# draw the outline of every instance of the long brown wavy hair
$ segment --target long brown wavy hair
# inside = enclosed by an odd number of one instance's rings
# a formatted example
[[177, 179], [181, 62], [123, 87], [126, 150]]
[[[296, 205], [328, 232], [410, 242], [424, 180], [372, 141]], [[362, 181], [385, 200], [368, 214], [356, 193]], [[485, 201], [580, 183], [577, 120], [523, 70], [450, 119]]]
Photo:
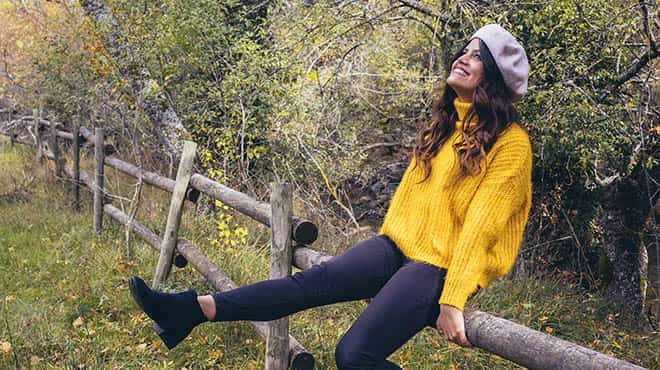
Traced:
[[[471, 104], [463, 120], [462, 140], [452, 145], [461, 167], [456, 180], [468, 175], [478, 174], [481, 170], [480, 164], [492, 147], [500, 133], [510, 126], [514, 122], [519, 122], [519, 116], [513, 105], [513, 100], [505, 84], [502, 76], [490, 52], [484, 42], [480, 40], [480, 55], [484, 71], [484, 77], [473, 93]], [[447, 139], [453, 134], [458, 117], [454, 105], [457, 94], [447, 83], [441, 96], [433, 100], [431, 111], [431, 122], [418, 131], [413, 153], [415, 160], [415, 168], [419, 162], [423, 170], [424, 176], [420, 183], [425, 181], [431, 175], [431, 160], [438, 152]], [[453, 57], [448, 68], [461, 56], [465, 49], [467, 42]], [[476, 116], [477, 122], [471, 122]]]

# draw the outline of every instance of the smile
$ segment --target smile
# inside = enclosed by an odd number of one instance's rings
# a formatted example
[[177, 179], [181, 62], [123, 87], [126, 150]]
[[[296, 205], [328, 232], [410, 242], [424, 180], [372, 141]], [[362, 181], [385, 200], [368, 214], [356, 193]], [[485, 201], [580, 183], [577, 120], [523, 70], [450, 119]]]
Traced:
[[453, 70], [454, 73], [460, 76], [464, 76], [465, 77], [469, 76], [469, 73], [465, 71], [465, 70], [460, 67], [455, 67]]

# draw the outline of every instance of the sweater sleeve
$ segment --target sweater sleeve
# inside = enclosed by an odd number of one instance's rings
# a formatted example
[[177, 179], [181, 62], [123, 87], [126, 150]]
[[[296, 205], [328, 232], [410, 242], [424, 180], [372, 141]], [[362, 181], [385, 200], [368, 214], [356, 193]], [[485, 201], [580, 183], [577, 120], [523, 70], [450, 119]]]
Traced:
[[526, 205], [531, 201], [527, 196], [531, 185], [531, 163], [532, 159], [531, 146], [527, 134], [521, 131], [520, 135], [516, 134], [512, 140], [505, 140], [503, 144], [493, 148], [494, 154], [486, 169], [486, 173], [468, 207], [462, 228], [457, 243], [454, 248], [445, 279], [443, 290], [438, 303], [451, 305], [462, 310], [470, 294], [476, 291], [479, 280], [487, 263], [489, 249], [494, 245], [505, 230], [507, 223], [512, 216], [527, 209]]

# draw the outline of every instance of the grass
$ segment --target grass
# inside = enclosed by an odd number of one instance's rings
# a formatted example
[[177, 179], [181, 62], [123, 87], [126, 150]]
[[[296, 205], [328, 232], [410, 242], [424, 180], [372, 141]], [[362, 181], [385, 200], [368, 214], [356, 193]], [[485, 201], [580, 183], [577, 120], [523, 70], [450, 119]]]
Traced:
[[[10, 148], [0, 141], [0, 195], [14, 188], [12, 177], [20, 184], [25, 174], [36, 178], [27, 196], [0, 200], [0, 368], [135, 368], [156, 369], [184, 368], [263, 369], [265, 341], [259, 338], [248, 323], [207, 324], [197, 328], [189, 338], [169, 352], [151, 330], [151, 323], [129, 298], [126, 281], [132, 274], [151, 278], [158, 256], [140, 240], [132, 240], [133, 255], [131, 260], [125, 258], [124, 229], [106, 218], [102, 237], [93, 236], [90, 193], [83, 191], [84, 204], [80, 212], [72, 211], [70, 186], [52, 178], [52, 164], [36, 165], [33, 150], [23, 147]], [[644, 327], [618, 315], [595, 293], [582, 292], [563, 278], [548, 276], [508, 281], [501, 280], [481, 292], [470, 302], [471, 306], [649, 368], [659, 368], [659, 334], [647, 331]], [[206, 218], [188, 207], [184, 216], [181, 234], [196, 245], [240, 285], [267, 278], [269, 236], [264, 228], [237, 215], [233, 219], [248, 226], [249, 232], [245, 243], [229, 247], [212, 242], [218, 230], [214, 220]], [[516, 365], [484, 351], [464, 349], [446, 342], [431, 328], [423, 331], [390, 357], [408, 369], [517, 369]], [[308, 310], [291, 316], [291, 333], [315, 356], [318, 369], [334, 369], [334, 348], [340, 337], [365, 307], [365, 302], [353, 302]], [[138, 219], [162, 235], [168, 204], [168, 195], [145, 186]], [[174, 270], [168, 282], [171, 288], [180, 290], [192, 287], [203, 293], [212, 291], [197, 273], [189, 267]], [[114, 193], [130, 198], [134, 182], [108, 169], [108, 184]], [[117, 205], [127, 207], [127, 201], [118, 200]]]

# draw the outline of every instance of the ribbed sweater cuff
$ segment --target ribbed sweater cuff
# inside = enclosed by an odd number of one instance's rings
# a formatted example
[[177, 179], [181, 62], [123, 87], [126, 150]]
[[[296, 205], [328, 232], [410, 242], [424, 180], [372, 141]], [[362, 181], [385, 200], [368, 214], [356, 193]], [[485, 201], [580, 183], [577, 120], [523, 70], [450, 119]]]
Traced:
[[453, 306], [462, 311], [463, 311], [466, 303], [471, 294], [477, 290], [477, 282], [459, 281], [446, 281], [439, 300], [439, 304], [444, 304]]

